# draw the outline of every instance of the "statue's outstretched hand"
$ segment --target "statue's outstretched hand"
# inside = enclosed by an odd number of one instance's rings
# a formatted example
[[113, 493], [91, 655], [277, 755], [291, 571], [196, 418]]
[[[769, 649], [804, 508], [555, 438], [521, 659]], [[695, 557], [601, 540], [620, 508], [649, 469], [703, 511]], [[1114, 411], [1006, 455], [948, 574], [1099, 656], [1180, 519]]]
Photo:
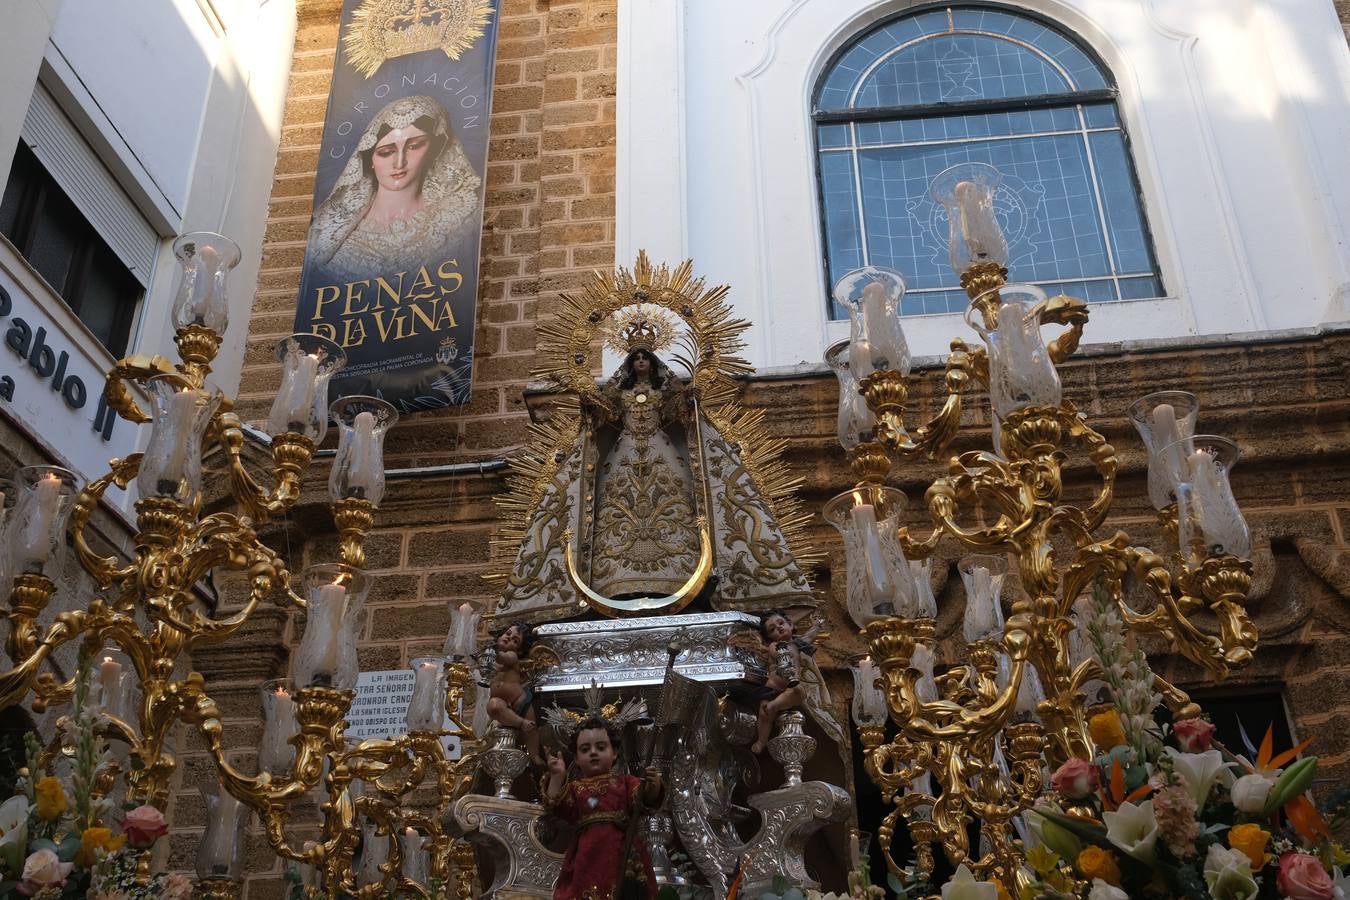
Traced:
[[547, 765], [549, 774], [561, 778], [565, 777], [566, 768], [566, 764], [561, 751], [555, 750], [550, 752]]

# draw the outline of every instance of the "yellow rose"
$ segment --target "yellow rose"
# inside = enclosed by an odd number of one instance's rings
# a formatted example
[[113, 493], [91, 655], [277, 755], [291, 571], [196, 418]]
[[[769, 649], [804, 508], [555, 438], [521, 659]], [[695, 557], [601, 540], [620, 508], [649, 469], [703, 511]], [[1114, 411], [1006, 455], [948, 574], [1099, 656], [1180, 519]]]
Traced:
[[99, 859], [99, 851], [103, 851], [103, 855], [115, 852], [121, 848], [126, 840], [125, 835], [113, 835], [111, 829], [104, 827], [92, 827], [84, 830], [81, 836], [81, 844], [80, 849], [75, 859], [76, 863], [85, 867], [92, 867]]
[[1260, 869], [1270, 857], [1264, 850], [1271, 838], [1270, 834], [1256, 824], [1247, 823], [1234, 826], [1229, 832], [1229, 844], [1230, 848], [1243, 854], [1250, 860], [1254, 869]]
[[39, 817], [45, 820], [52, 821], [57, 819], [65, 812], [68, 807], [67, 799], [59, 779], [53, 776], [47, 776], [38, 781], [35, 786], [36, 806], [36, 811]]
[[992, 878], [991, 883], [997, 888], [997, 900], [1012, 900], [1011, 896], [998, 878]]
[[1118, 746], [1124, 745], [1126, 741], [1119, 713], [1115, 710], [1111, 709], [1092, 716], [1089, 721], [1089, 727], [1090, 735], [1100, 751], [1104, 753]]
[[1088, 879], [1100, 879], [1113, 886], [1119, 887], [1122, 876], [1119, 866], [1114, 856], [1111, 852], [1091, 844], [1080, 853], [1076, 862], [1077, 869]]

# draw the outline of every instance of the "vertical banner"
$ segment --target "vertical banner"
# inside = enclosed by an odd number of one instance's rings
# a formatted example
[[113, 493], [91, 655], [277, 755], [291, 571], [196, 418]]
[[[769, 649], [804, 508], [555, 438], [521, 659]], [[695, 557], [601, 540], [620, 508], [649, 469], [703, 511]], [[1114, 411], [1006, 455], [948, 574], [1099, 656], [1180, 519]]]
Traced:
[[308, 237], [294, 330], [327, 337], [345, 348], [349, 363], [332, 381], [332, 396], [366, 394], [382, 397], [405, 413], [467, 402], [470, 395], [479, 254], [497, 16], [496, 0], [344, 0], [335, 67], [322, 136], [314, 198], [315, 210]]

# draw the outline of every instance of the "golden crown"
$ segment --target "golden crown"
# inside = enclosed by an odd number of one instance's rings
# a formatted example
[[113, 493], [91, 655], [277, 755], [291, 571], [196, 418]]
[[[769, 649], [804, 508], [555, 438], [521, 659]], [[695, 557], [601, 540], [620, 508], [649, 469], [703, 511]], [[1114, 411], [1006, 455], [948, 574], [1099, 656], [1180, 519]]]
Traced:
[[457, 59], [483, 35], [492, 12], [491, 0], [365, 0], [354, 13], [344, 41], [350, 63], [369, 78], [386, 59], [432, 50], [442, 50], [452, 60]]
[[626, 355], [640, 349], [656, 353], [672, 345], [676, 340], [678, 325], [674, 316], [661, 308], [640, 304], [615, 312], [605, 332], [606, 345], [617, 353]]

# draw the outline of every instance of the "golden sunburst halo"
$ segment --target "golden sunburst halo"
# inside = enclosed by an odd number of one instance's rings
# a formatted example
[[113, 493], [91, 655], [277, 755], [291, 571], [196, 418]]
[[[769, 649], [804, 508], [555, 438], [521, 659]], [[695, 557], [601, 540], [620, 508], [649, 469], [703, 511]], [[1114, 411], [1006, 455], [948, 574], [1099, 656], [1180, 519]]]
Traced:
[[452, 60], [457, 60], [483, 36], [493, 11], [492, 0], [365, 0], [354, 12], [342, 42], [350, 64], [369, 79], [387, 59], [430, 50], [440, 49]]

